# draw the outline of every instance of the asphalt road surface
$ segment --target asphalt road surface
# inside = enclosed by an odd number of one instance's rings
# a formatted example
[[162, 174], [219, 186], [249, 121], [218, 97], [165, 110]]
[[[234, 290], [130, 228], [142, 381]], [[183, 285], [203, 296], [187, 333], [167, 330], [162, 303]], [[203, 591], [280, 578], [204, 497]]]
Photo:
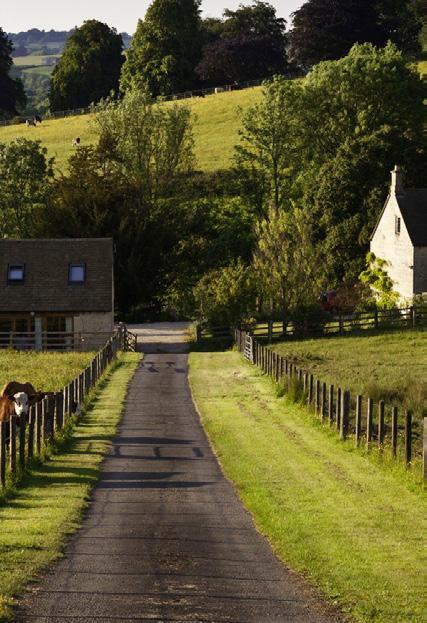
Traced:
[[147, 355], [130, 384], [124, 417], [110, 455], [104, 461], [101, 477], [81, 528], [69, 541], [63, 558], [25, 594], [15, 620], [42, 623], [130, 623], [135, 621], [261, 623], [267, 622], [328, 623], [338, 620], [296, 575], [286, 569], [274, 556], [268, 543], [255, 529], [251, 517], [243, 508], [229, 482], [223, 475], [202, 428], [192, 400], [187, 379], [188, 355], [176, 353]]

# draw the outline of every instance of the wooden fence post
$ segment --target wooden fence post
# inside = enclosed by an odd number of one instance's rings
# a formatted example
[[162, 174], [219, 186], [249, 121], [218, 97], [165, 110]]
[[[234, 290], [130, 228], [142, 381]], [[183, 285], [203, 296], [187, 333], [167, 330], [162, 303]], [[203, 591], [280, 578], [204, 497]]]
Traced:
[[407, 467], [410, 466], [412, 458], [412, 413], [406, 409], [405, 414], [405, 462]]
[[310, 374], [309, 377], [309, 384], [308, 401], [309, 405], [311, 405], [313, 401], [314, 385], [314, 379], [313, 374]]
[[385, 407], [384, 400], [380, 400], [378, 407], [378, 446], [380, 450], [384, 442], [385, 424]]
[[367, 449], [369, 449], [372, 439], [373, 417], [373, 401], [370, 397], [367, 400], [367, 415], [366, 438], [366, 445]]
[[16, 473], [16, 431], [17, 433], [16, 424], [16, 418], [12, 416], [9, 421], [9, 426], [10, 430], [9, 437], [9, 454], [10, 470], [13, 477]]
[[342, 406], [341, 410], [340, 433], [340, 437], [343, 441], [346, 439], [348, 432], [349, 419], [350, 405], [350, 393], [347, 389], [342, 392]]
[[330, 427], [331, 426], [333, 422], [334, 418], [334, 385], [331, 384], [329, 388], [328, 415], [328, 419]]
[[356, 407], [355, 430], [355, 442], [356, 448], [359, 444], [360, 439], [361, 435], [362, 415], [362, 403], [363, 397], [360, 395], [358, 395], [356, 401]]
[[337, 390], [336, 411], [336, 430], [340, 431], [341, 422], [341, 418], [342, 398], [342, 391], [340, 387], [338, 387]]
[[272, 342], [273, 334], [273, 322], [274, 321], [270, 320], [268, 322], [268, 343], [270, 343]]
[[55, 431], [59, 431], [63, 428], [64, 422], [64, 395], [62, 391], [56, 393], [55, 398]]
[[28, 436], [27, 455], [29, 460], [33, 458], [34, 452], [34, 439], [35, 417], [35, 413], [36, 409], [35, 405], [30, 407], [29, 411], [28, 422]]
[[397, 448], [398, 426], [398, 407], [392, 407], [392, 412], [391, 435], [391, 446], [392, 455], [395, 459], [397, 455]]
[[5, 488], [6, 480], [6, 432], [7, 422], [0, 422], [0, 485]]
[[316, 415], [319, 414], [320, 408], [320, 383], [319, 379], [316, 379], [315, 384], [315, 411]]
[[19, 432], [19, 464], [21, 469], [24, 469], [25, 465], [25, 451], [26, 431], [27, 415], [23, 413], [20, 417]]
[[36, 403], [35, 426], [36, 455], [39, 457], [41, 453], [42, 431], [43, 424], [42, 409], [43, 409], [42, 405], [42, 401], [37, 403]]
[[326, 416], [327, 404], [327, 386], [325, 382], [323, 382], [322, 384], [322, 388], [321, 409], [321, 416], [322, 422]]

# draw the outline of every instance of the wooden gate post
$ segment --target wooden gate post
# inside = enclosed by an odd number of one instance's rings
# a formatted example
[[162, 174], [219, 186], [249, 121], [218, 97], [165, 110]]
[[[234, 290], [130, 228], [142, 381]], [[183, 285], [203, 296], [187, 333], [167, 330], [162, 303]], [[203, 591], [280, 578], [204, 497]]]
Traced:
[[6, 480], [6, 432], [7, 422], [0, 422], [0, 485], [5, 488]]

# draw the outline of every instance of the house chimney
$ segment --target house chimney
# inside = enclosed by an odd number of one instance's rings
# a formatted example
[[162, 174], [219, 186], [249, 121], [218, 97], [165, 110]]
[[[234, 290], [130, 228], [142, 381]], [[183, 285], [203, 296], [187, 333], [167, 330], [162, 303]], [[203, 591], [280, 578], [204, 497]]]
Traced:
[[404, 193], [403, 180], [402, 171], [400, 166], [396, 165], [391, 172], [391, 194], [397, 195], [401, 195]]

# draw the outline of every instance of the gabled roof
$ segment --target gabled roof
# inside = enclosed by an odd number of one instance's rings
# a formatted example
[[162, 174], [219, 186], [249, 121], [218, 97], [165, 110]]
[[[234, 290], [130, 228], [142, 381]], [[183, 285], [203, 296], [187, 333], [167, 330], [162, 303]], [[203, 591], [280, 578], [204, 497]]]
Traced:
[[[0, 239], [0, 313], [24, 312], [76, 313], [93, 312], [111, 312], [113, 308], [113, 240], [107, 239], [28, 239], [22, 240]], [[82, 285], [69, 284], [69, 264], [86, 264], [86, 279]], [[23, 284], [9, 284], [7, 279], [8, 265], [21, 265], [25, 265], [25, 276]]]
[[418, 247], [423, 246], [427, 246], [427, 189], [405, 189], [404, 193], [397, 196], [397, 201], [400, 209], [411, 240], [414, 246]]

